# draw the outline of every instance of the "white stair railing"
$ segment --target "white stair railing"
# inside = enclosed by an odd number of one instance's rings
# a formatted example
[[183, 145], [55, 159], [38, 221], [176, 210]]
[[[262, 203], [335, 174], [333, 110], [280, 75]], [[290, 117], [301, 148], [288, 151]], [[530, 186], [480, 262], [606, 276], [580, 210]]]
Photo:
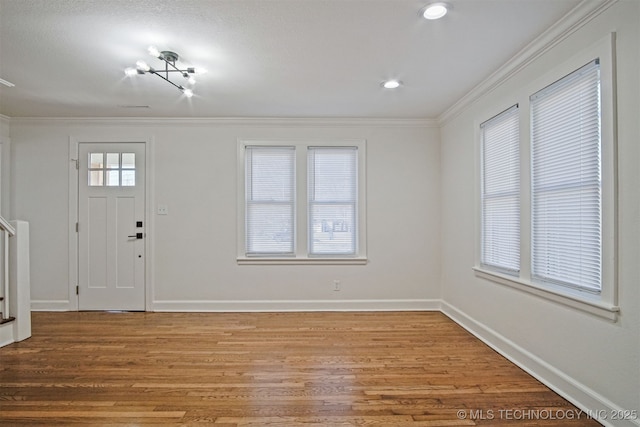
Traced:
[[15, 236], [16, 232], [13, 226], [0, 215], [0, 229], [3, 233], [3, 266], [2, 285], [0, 289], [2, 289], [2, 297], [1, 306], [2, 320], [6, 320], [10, 318], [9, 279], [9, 239], [11, 236]]

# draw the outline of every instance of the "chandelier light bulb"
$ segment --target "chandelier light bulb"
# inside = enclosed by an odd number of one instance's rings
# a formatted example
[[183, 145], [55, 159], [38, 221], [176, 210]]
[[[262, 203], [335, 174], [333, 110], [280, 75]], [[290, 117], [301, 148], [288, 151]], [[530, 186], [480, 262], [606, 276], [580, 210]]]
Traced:
[[126, 76], [133, 76], [138, 74], [137, 70], [134, 68], [129, 67], [124, 70]]
[[149, 54], [157, 58], [159, 58], [162, 56], [159, 50], [154, 46], [149, 46], [148, 49]]
[[183, 89], [183, 92], [186, 97], [190, 98], [194, 95], [192, 90], [190, 89]]
[[143, 71], [147, 72], [151, 69], [147, 63], [141, 60], [140, 60], [136, 62], [136, 64], [137, 68]]

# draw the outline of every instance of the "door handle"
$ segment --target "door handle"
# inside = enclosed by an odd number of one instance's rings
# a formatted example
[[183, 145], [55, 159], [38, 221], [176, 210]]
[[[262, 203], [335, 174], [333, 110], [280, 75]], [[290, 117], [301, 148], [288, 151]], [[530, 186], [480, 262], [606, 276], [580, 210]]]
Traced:
[[129, 235], [128, 238], [132, 238], [141, 239], [143, 238], [143, 233], [137, 233], [134, 235]]

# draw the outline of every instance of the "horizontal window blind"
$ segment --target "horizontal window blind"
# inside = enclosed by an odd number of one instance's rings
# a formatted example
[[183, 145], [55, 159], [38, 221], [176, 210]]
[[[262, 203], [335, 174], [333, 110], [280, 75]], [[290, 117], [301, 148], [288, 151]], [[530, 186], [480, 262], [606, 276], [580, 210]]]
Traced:
[[308, 243], [310, 255], [356, 255], [357, 223], [357, 147], [308, 147], [308, 175], [307, 179], [308, 189]]
[[600, 67], [596, 60], [531, 96], [532, 148], [532, 275], [533, 279], [598, 293], [601, 289], [602, 260], [601, 133]]
[[294, 255], [295, 227], [294, 215], [295, 207], [295, 147], [247, 146], [245, 156], [245, 216], [245, 227], [246, 249], [247, 255]]
[[516, 105], [485, 122], [481, 126], [482, 164], [481, 195], [481, 219], [482, 223], [481, 244], [481, 265], [514, 274], [520, 271], [520, 190], [519, 109]]

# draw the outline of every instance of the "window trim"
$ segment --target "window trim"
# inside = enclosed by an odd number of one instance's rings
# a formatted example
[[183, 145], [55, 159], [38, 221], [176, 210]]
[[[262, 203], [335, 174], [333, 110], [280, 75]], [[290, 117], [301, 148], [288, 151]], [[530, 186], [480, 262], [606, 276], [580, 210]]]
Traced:
[[619, 306], [603, 301], [596, 295], [582, 292], [568, 288], [561, 289], [557, 287], [552, 288], [541, 283], [536, 282], [518, 277], [511, 276], [495, 271], [488, 270], [481, 267], [472, 267], [475, 276], [498, 284], [505, 285], [536, 296], [593, 314], [598, 316], [615, 322], [620, 311]]
[[[499, 284], [504, 285], [616, 322], [619, 311], [617, 285], [617, 168], [616, 162], [617, 156], [615, 60], [615, 33], [610, 33], [582, 51], [555, 67], [538, 79], [520, 89], [502, 105], [520, 104], [521, 146], [521, 270], [519, 276], [510, 276], [486, 268], [480, 264], [481, 235], [480, 208], [481, 203], [479, 185], [476, 185], [476, 259], [473, 268], [475, 276]], [[594, 59], [600, 59], [601, 93], [601, 130], [602, 146], [601, 150], [602, 184], [602, 288], [599, 295], [549, 283], [532, 280], [531, 265], [532, 245], [531, 226], [531, 125], [529, 96], [570, 74]], [[488, 114], [475, 122], [476, 141], [481, 141], [480, 124], [493, 115]], [[479, 144], [476, 144], [476, 165], [479, 165], [480, 153]], [[480, 179], [480, 169], [475, 175]]]
[[[366, 139], [338, 139], [334, 140], [304, 139], [250, 139], [238, 138], [237, 143], [237, 182], [236, 199], [237, 215], [236, 234], [237, 238], [236, 247], [236, 261], [238, 265], [303, 265], [307, 264], [322, 265], [362, 265], [367, 264], [366, 241], [367, 232], [366, 227]], [[296, 150], [295, 160], [296, 180], [295, 221], [296, 225], [294, 247], [294, 254], [290, 256], [272, 256], [246, 255], [245, 249], [245, 146], [293, 146]], [[352, 255], [310, 255], [308, 251], [307, 176], [307, 147], [353, 147], [357, 147], [357, 175], [358, 179], [357, 200], [357, 214], [358, 224], [356, 254]]]

